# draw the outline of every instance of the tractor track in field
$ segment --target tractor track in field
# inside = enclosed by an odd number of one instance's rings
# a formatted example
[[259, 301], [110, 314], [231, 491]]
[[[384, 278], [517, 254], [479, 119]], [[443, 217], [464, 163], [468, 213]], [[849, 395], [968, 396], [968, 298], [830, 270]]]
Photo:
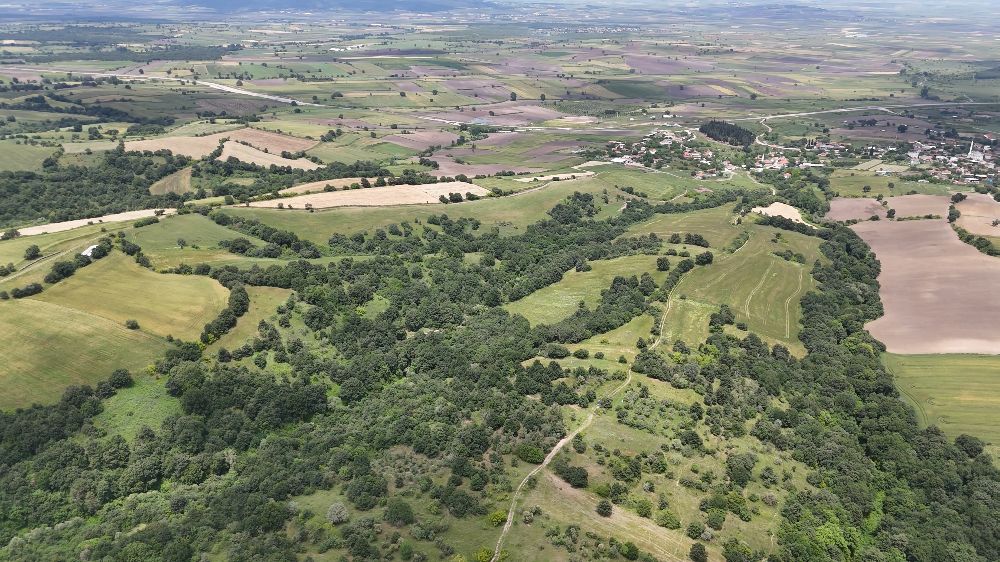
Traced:
[[749, 310], [751, 301], [754, 296], [766, 282], [775, 262], [771, 261], [768, 266], [768, 267], [760, 281], [750, 293], [747, 298], [744, 304], [744, 312], [748, 319], [750, 318], [750, 314]]

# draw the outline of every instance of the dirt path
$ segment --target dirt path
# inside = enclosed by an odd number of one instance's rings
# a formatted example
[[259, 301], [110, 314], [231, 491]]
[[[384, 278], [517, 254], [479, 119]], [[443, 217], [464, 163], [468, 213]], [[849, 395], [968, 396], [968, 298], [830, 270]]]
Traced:
[[[558, 442], [546, 456], [541, 464], [528, 473], [513, 492], [506, 520], [500, 536], [497, 542], [491, 562], [498, 562], [503, 544], [512, 527], [518, 500], [529, 479], [536, 475], [549, 464], [567, 443], [592, 423], [599, 405], [595, 404], [582, 424]], [[649, 349], [653, 349], [662, 343], [664, 335], [665, 319], [671, 308], [672, 304], [668, 295], [667, 305], [660, 318], [660, 327], [657, 339], [651, 345]], [[632, 373], [629, 369], [625, 382], [615, 388], [605, 397], [612, 398], [627, 387], [632, 382]]]
[[[532, 477], [536, 475], [550, 463], [566, 444], [593, 422], [599, 404], [594, 404], [584, 422], [558, 442], [546, 456], [541, 464], [528, 473], [513, 492], [506, 520], [500, 536], [497, 542], [491, 562], [499, 562], [503, 542], [510, 531], [516, 511], [517, 503], [524, 488]], [[606, 397], [611, 398], [628, 386], [633, 378], [630, 370], [625, 381], [609, 393]]]
[[755, 138], [755, 143], [767, 147], [779, 150], [801, 152], [801, 148], [791, 147], [787, 147], [780, 145], [772, 144], [762, 140], [764, 135], [773, 132], [773, 128], [766, 123], [768, 117], [760, 119], [760, 124], [767, 129], [767, 132], [759, 135]]

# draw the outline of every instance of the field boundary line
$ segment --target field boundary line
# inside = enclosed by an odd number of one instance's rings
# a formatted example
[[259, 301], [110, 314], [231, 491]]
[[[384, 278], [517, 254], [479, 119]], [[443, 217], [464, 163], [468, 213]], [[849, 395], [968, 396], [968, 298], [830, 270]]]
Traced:
[[790, 337], [790, 317], [789, 306], [792, 299], [800, 294], [802, 289], [803, 272], [803, 268], [799, 268], [798, 285], [796, 292], [789, 296], [784, 303], [785, 313], [785, 317], [786, 339]]
[[744, 311], [746, 316], [749, 321], [750, 317], [749, 308], [753, 297], [756, 293], [763, 285], [766, 281], [774, 265], [774, 261], [771, 261], [767, 269], [763, 275], [760, 281], [755, 288], [751, 291], [746, 300], [744, 304]]

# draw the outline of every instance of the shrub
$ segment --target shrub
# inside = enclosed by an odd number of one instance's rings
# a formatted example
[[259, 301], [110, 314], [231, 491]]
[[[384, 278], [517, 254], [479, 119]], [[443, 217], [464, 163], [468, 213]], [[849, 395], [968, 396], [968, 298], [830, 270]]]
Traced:
[[681, 525], [680, 521], [675, 514], [668, 510], [664, 509], [657, 512], [654, 519], [657, 525], [670, 529], [679, 529]]
[[604, 517], [609, 517], [613, 511], [613, 507], [610, 501], [606, 500], [601, 500], [596, 507], [596, 513]]
[[124, 324], [127, 329], [132, 330], [136, 330], [140, 328], [139, 324], [136, 320], [132, 319], [128, 319], [130, 320], [126, 320]]
[[411, 506], [403, 500], [394, 498], [388, 502], [385, 514], [385, 520], [391, 524], [397, 526], [407, 525], [411, 524], [416, 520]]
[[335, 525], [349, 521], [349, 513], [347, 507], [341, 502], [334, 502], [329, 507], [326, 514], [326, 518], [330, 523]]

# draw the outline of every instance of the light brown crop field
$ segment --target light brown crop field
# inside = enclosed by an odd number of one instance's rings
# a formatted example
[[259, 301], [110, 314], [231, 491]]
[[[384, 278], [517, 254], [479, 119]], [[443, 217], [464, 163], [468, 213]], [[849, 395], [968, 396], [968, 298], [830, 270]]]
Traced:
[[889, 352], [905, 354], [958, 353], [1000, 354], [1000, 332], [996, 328], [1000, 307], [1000, 260], [983, 254], [960, 241], [945, 220], [919, 220], [915, 221], [865, 221], [852, 227], [873, 249], [882, 266], [879, 279], [885, 315], [867, 325], [868, 330], [886, 345]]
[[278, 199], [250, 203], [250, 207], [276, 208], [280, 205], [285, 208], [305, 209], [308, 204], [315, 209], [351, 206], [380, 206], [436, 203], [442, 195], [447, 196], [451, 193], [460, 193], [464, 196], [468, 192], [483, 196], [489, 193], [486, 189], [470, 183], [457, 181], [420, 185], [401, 185], [373, 188], [323, 192]]
[[317, 145], [318, 141], [252, 128], [245, 128], [201, 136], [171, 136], [159, 138], [125, 142], [126, 150], [151, 151], [166, 149], [174, 153], [195, 158], [204, 157], [216, 149], [222, 139], [246, 143], [260, 150], [279, 155], [284, 151], [293, 152], [305, 151]]
[[296, 159], [289, 159], [273, 153], [264, 152], [251, 146], [232, 141], [229, 141], [224, 144], [223, 152], [218, 159], [224, 161], [231, 157], [241, 161], [255, 164], [266, 167], [273, 165], [281, 167], [285, 166], [307, 170], [318, 169], [320, 165], [304, 158]]

